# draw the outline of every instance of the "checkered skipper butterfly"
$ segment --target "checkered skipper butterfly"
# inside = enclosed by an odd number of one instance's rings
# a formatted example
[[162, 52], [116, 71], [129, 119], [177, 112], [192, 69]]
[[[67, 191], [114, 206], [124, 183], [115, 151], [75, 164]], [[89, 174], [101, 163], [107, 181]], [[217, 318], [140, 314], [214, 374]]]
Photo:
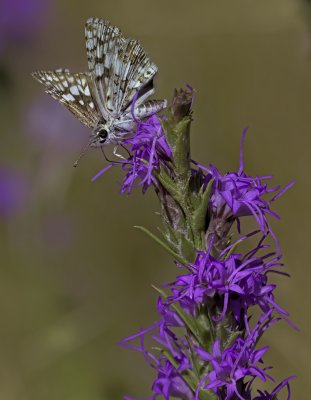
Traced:
[[90, 136], [90, 146], [99, 147], [109, 144], [119, 145], [123, 139], [132, 135], [136, 126], [136, 118], [145, 118], [164, 109], [167, 104], [167, 100], [152, 100], [146, 101], [154, 92], [153, 79], [157, 72], [157, 66], [151, 61], [140, 43], [136, 40], [124, 37], [119, 29], [108, 22], [98, 18], [89, 18], [86, 23], [85, 30], [89, 72], [83, 73], [72, 73], [67, 69], [57, 69], [53, 71], [39, 71], [32, 73], [33, 77], [45, 87], [45, 91], [61, 103], [69, 110], [86, 126], [92, 128]]

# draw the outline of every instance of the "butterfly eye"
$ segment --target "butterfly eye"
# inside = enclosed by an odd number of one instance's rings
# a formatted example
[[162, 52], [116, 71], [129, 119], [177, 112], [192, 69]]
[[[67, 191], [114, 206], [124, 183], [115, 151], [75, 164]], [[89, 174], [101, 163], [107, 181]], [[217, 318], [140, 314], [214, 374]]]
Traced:
[[102, 128], [99, 131], [98, 129], [97, 135], [100, 140], [101, 143], [104, 143], [106, 140], [108, 136], [108, 131], [106, 129]]

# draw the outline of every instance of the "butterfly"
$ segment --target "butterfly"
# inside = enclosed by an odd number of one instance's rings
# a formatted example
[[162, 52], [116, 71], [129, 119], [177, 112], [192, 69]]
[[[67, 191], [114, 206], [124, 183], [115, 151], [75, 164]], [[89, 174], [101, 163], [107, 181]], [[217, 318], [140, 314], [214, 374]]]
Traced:
[[37, 71], [32, 73], [33, 77], [43, 85], [46, 92], [61, 103], [79, 119], [85, 125], [91, 129], [89, 146], [100, 147], [110, 144], [115, 144], [115, 149], [124, 139], [133, 135], [139, 119], [148, 117], [166, 108], [167, 100], [147, 100], [154, 92], [153, 80], [158, 70], [157, 66], [151, 61], [141, 44], [135, 39], [125, 38], [118, 27], [111, 25], [109, 21], [96, 18], [88, 18], [85, 27], [86, 44], [89, 72], [72, 73], [67, 69], [57, 69], [53, 71]]

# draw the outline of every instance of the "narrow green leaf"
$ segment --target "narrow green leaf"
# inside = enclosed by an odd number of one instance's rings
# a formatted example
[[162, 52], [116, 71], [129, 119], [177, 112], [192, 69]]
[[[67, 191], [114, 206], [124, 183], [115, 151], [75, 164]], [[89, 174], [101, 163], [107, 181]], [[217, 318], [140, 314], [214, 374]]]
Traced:
[[196, 257], [196, 249], [193, 242], [189, 240], [184, 236], [181, 236], [180, 243], [181, 247], [180, 252], [184, 258], [188, 260], [188, 263], [193, 263]]
[[243, 239], [240, 239], [236, 241], [229, 250], [224, 256], [224, 260], [227, 260], [230, 256], [236, 249], [241, 242], [242, 244]]
[[174, 247], [174, 251], [175, 251], [179, 242], [180, 238], [180, 233], [176, 230], [173, 229], [171, 225], [169, 225], [164, 219], [163, 224], [163, 230], [159, 229], [159, 230], [161, 233], [165, 238], [170, 245]]
[[218, 400], [219, 398], [218, 396], [214, 394], [211, 390], [200, 390], [199, 397], [200, 400]]
[[[184, 379], [189, 386], [193, 391], [195, 393], [197, 382], [190, 374], [182, 373], [182, 375]], [[174, 368], [178, 369], [179, 365], [178, 364], [171, 353], [167, 350], [162, 350], [162, 354], [166, 355], [165, 356], [173, 366]], [[190, 370], [189, 372], [191, 372]]]
[[161, 125], [168, 143], [171, 149], [173, 154], [174, 154], [175, 150], [175, 144], [173, 128], [175, 124], [175, 123], [170, 112], [166, 112], [165, 118], [164, 120], [160, 120]]
[[171, 113], [167, 113], [167, 115], [164, 121], [161, 121], [162, 127], [173, 154], [173, 160], [175, 167], [176, 171], [176, 175], [184, 181], [184, 182], [188, 180], [190, 175], [190, 128], [191, 118], [188, 116], [177, 122], [173, 117]]
[[228, 348], [235, 342], [238, 337], [242, 335], [242, 332], [240, 331], [235, 331], [233, 332], [232, 332], [225, 342], [224, 345], [224, 349]]
[[174, 127], [175, 147], [175, 151], [173, 155], [173, 159], [177, 174], [182, 181], [189, 183], [190, 175], [190, 124], [191, 120], [189, 117], [185, 117]]
[[212, 185], [214, 181], [212, 178], [208, 184], [205, 190], [202, 195], [201, 201], [199, 206], [194, 210], [192, 220], [193, 228], [195, 232], [199, 233], [203, 231], [204, 231], [206, 221], [206, 217], [210, 195]]
[[[195, 393], [199, 382], [198, 381], [193, 374], [191, 370], [186, 370], [181, 374], [186, 383], [187, 383], [193, 392]], [[201, 400], [217, 400], [217, 399], [211, 391], [201, 390], [200, 389], [199, 398]], [[178, 364], [175, 360], [174, 358], [168, 350], [163, 350], [162, 352], [169, 361], [173, 366], [174, 368], [178, 369], [179, 365]]]
[[203, 313], [199, 313], [199, 314], [196, 319], [196, 322], [200, 333], [201, 341], [204, 345], [204, 348], [210, 350], [210, 346], [213, 341], [213, 332], [214, 328], [210, 319], [207, 314]]
[[179, 197], [179, 192], [178, 188], [176, 184], [166, 172], [161, 167], [160, 173], [158, 173], [156, 174], [159, 180], [163, 186], [168, 192], [175, 200]]
[[[161, 168], [161, 172], [157, 174], [157, 178], [158, 178], [162, 185], [172, 197], [180, 207], [181, 207], [185, 214], [187, 213], [187, 203], [186, 199], [187, 191], [187, 186], [186, 184], [182, 184], [179, 182], [174, 182], [170, 176], [162, 169]], [[186, 192], [185, 190], [186, 187]]]
[[168, 296], [167, 295], [163, 290], [152, 284], [153, 285], [151, 285], [153, 289], [155, 289], [165, 300]]
[[[188, 329], [194, 336], [199, 343], [203, 346], [204, 344], [201, 339], [199, 330], [196, 321], [183, 310], [182, 309], [177, 303], [172, 303], [171, 306], [172, 308], [178, 315], [183, 321]], [[161, 296], [166, 299], [167, 297], [166, 293], [162, 290], [153, 285], [152, 286], [153, 288], [160, 293]]]
[[202, 361], [198, 356], [197, 358], [197, 354], [194, 348], [193, 342], [188, 335], [187, 337], [186, 335], [186, 339], [190, 352], [190, 360], [191, 358], [193, 372], [194, 372], [198, 380], [200, 380], [200, 376], [201, 376], [200, 372], [202, 367]]
[[134, 226], [134, 228], [136, 228], [144, 232], [156, 242], [160, 245], [169, 253], [178, 261], [182, 264], [185, 265], [189, 264], [188, 263], [187, 260], [186, 260], [177, 253], [176, 253], [164, 242], [162, 240], [147, 229], [145, 227], [139, 226]]
[[203, 192], [203, 184], [198, 191], [192, 191], [191, 195], [190, 197], [193, 210], [195, 210], [199, 207], [202, 200]]

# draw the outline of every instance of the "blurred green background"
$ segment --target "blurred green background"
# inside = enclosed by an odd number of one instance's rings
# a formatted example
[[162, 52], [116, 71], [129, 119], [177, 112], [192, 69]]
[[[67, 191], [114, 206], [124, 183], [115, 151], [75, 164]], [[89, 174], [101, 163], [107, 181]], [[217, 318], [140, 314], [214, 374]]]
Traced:
[[103, 400], [119, 399], [124, 393], [139, 397], [148, 396], [153, 374], [140, 355], [115, 345], [121, 339], [156, 320], [156, 294], [149, 285], [169, 282], [177, 272], [169, 256], [133, 227], [136, 223], [154, 229], [159, 225], [157, 200], [151, 192], [142, 197], [139, 189], [129, 198], [118, 193], [121, 174], [113, 169], [93, 184], [90, 178], [106, 164], [100, 151], [89, 152], [76, 170], [72, 166], [89, 134], [70, 114], [48, 97], [30, 75], [32, 70], [68, 67], [74, 71], [87, 70], [83, 23], [91, 16], [102, 17], [119, 26], [125, 34], [139, 39], [158, 66], [157, 98], [170, 98], [174, 88], [190, 83], [197, 91], [192, 132], [192, 155], [198, 162], [216, 164], [223, 173], [237, 167], [239, 142], [242, 129], [247, 125], [251, 127], [245, 145], [246, 172], [257, 175], [274, 174], [276, 183], [284, 184], [294, 179], [297, 183], [274, 207], [284, 218], [272, 224], [282, 245], [286, 267], [292, 279], [279, 279], [278, 302], [290, 311], [293, 320], [301, 329], [300, 335], [282, 322], [264, 340], [272, 346], [266, 363], [274, 365], [274, 376], [279, 379], [292, 374], [299, 376], [292, 384], [294, 399], [309, 399], [311, 389], [309, 356], [311, 336], [309, 242], [311, 182], [310, 178], [311, 120], [311, 2], [300, 0], [193, 0], [159, 0], [152, 2], [137, 0], [66, 0], [0, 0], [0, 115], [1, 121], [0, 198], [0, 400]]

